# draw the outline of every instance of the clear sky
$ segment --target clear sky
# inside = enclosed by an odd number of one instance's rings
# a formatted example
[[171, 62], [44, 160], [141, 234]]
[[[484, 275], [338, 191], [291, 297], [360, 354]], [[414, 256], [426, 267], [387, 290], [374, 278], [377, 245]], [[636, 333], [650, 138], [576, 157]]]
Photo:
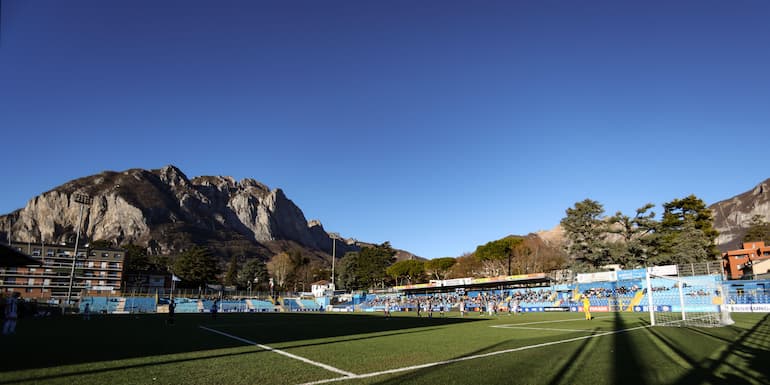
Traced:
[[189, 176], [229, 175], [239, 179], [250, 177], [283, 191], [312, 219], [320, 219], [327, 230], [369, 242], [385, 242], [428, 258], [459, 255], [491, 240], [554, 227], [575, 202], [588, 198], [601, 202], [609, 215], [618, 210], [628, 214], [648, 202], [658, 204], [693, 194], [710, 204], [745, 191], [770, 176], [767, 156], [770, 128], [770, 2], [766, 1], [317, 1], [142, 1], [4, 0], [0, 17], [0, 214], [23, 207], [30, 198], [70, 180], [108, 170], [178, 166]]

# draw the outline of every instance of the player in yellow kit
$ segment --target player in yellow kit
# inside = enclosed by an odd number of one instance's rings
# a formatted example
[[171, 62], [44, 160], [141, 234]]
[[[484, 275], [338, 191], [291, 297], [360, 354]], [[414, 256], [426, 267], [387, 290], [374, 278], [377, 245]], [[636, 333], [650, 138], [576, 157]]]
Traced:
[[584, 295], [582, 300], [583, 310], [585, 315], [585, 319], [587, 320], [591, 320], [592, 319], [590, 311], [590, 302], [588, 296]]

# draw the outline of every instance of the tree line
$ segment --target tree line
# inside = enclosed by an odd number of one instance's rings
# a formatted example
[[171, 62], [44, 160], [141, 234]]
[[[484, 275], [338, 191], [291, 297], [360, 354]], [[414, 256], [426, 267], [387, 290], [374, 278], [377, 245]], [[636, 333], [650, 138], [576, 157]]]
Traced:
[[[336, 261], [335, 282], [337, 289], [362, 290], [454, 278], [511, 275], [546, 272], [568, 268], [577, 272], [594, 271], [615, 263], [627, 269], [654, 265], [679, 264], [716, 260], [720, 255], [714, 242], [718, 234], [713, 225], [713, 215], [701, 199], [691, 195], [664, 203], [662, 216], [657, 220], [652, 203], [647, 203], [630, 215], [620, 212], [607, 216], [601, 203], [588, 198], [565, 210], [566, 215], [560, 222], [566, 239], [562, 246], [547, 243], [537, 235], [507, 237], [478, 246], [474, 252], [457, 257], [445, 257], [428, 260], [414, 259], [396, 261], [396, 252], [388, 242], [364, 247], [359, 251], [347, 253]], [[135, 245], [125, 245], [125, 270], [171, 272], [182, 279], [181, 286], [196, 287], [211, 283], [219, 283], [244, 289], [267, 290], [271, 279], [276, 290], [310, 291], [310, 283], [320, 280], [330, 280], [332, 273], [328, 261], [309, 258], [299, 250], [282, 252], [265, 261], [258, 257], [232, 257], [225, 265], [205, 247], [195, 246], [173, 257], [148, 254], [146, 248]], [[755, 215], [743, 240], [770, 242], [770, 223]]]
[[652, 203], [648, 203], [637, 209], [633, 215], [627, 215], [621, 212], [606, 217], [602, 203], [588, 199], [576, 203], [573, 207], [566, 210], [566, 216], [560, 221], [566, 236], [566, 251], [572, 258], [572, 269], [576, 271], [588, 271], [597, 269], [610, 264], [617, 264], [626, 268], [632, 268], [657, 265], [692, 263], [717, 260], [719, 253], [714, 242], [719, 233], [713, 228], [713, 215], [702, 200], [693, 195], [680, 199], [675, 199], [663, 204], [663, 212], [659, 221], [656, 217]]

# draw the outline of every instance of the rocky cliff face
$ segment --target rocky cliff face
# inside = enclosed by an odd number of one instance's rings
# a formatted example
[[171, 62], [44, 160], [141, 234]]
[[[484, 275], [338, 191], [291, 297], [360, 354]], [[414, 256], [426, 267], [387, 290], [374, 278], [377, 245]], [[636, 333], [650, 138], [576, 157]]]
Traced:
[[[0, 232], [7, 233], [10, 228], [14, 240], [24, 242], [73, 242], [81, 207], [75, 200], [75, 193], [86, 193], [94, 199], [90, 205], [83, 206], [81, 235], [87, 240], [112, 240], [117, 244], [132, 243], [148, 246], [153, 252], [165, 254], [173, 253], [194, 244], [207, 244], [224, 253], [249, 252], [269, 256], [271, 247], [286, 248], [288, 243], [299, 245], [306, 249], [329, 254], [332, 252], [332, 240], [318, 221], [308, 222], [299, 208], [279, 189], [271, 189], [253, 179], [237, 181], [230, 177], [216, 176], [204, 176], [190, 179], [174, 165], [155, 170], [133, 169], [121, 172], [107, 172], [74, 180], [34, 198], [23, 208], [0, 218]], [[358, 248], [339, 240], [337, 246], [337, 256]]]
[[714, 217], [714, 226], [719, 232], [719, 236], [716, 241], [721, 251], [739, 248], [742, 239], [749, 225], [751, 218], [755, 215], [759, 215], [766, 221], [770, 221], [770, 179], [767, 179], [752, 189], [736, 196], [716, 203], [708, 207], [713, 211]]

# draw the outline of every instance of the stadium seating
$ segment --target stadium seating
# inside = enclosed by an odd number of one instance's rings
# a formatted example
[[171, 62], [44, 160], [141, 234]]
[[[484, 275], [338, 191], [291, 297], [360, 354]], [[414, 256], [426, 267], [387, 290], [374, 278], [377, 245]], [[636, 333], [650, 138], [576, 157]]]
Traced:
[[118, 304], [121, 298], [119, 297], [85, 297], [81, 299], [79, 305], [79, 309], [81, 313], [84, 311], [86, 302], [89, 304], [91, 313], [113, 313], [117, 310]]
[[250, 302], [254, 311], [259, 312], [273, 311], [275, 310], [275, 306], [272, 302], [261, 300], [257, 300], [251, 299], [246, 301]]
[[125, 304], [125, 311], [132, 313], [143, 313], [156, 312], [156, 301], [154, 297], [127, 297]]
[[309, 310], [317, 311], [320, 307], [314, 300], [300, 299], [300, 303], [304, 309]]

